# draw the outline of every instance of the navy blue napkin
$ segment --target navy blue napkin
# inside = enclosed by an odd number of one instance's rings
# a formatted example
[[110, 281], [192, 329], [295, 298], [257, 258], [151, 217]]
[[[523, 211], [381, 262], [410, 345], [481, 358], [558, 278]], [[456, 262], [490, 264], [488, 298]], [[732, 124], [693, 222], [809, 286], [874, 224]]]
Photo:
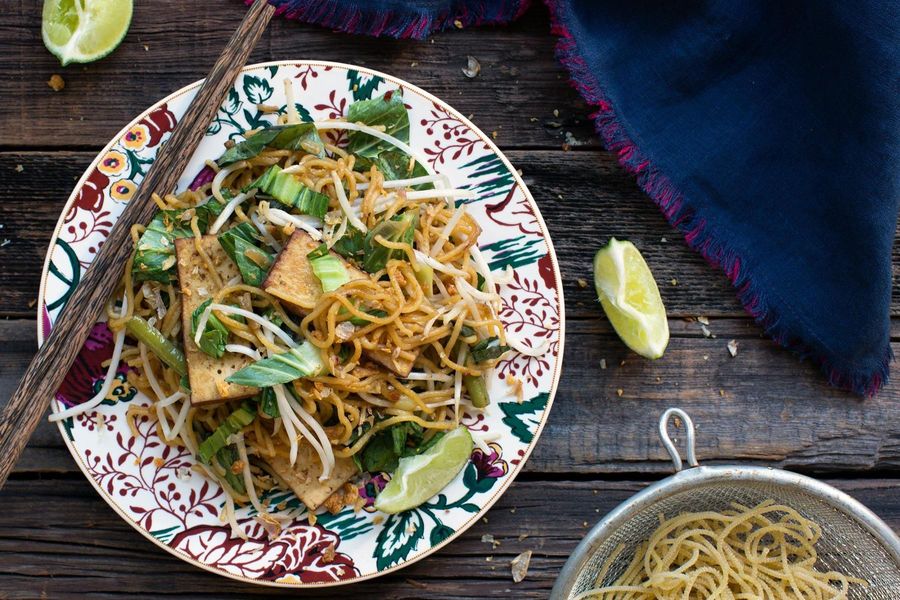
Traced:
[[[797, 0], [789, 2], [736, 2], [729, 0], [667, 2], [651, 1], [548, 0], [555, 32], [561, 37], [556, 54], [569, 70], [574, 85], [596, 110], [593, 117], [602, 139], [693, 248], [728, 274], [744, 306], [777, 342], [819, 362], [831, 383], [861, 394], [873, 394], [886, 380], [892, 355], [889, 343], [892, 250], [900, 189], [900, 1]], [[271, 0], [285, 15], [344, 31], [421, 39], [438, 28], [508, 21], [524, 11], [528, 0], [325, 0]]]

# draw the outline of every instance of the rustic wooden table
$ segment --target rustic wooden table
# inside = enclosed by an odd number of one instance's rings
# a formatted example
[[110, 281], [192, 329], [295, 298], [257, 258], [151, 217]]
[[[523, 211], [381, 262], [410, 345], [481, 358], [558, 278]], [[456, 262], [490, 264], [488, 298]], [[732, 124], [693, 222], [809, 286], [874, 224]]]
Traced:
[[[819, 372], [768, 341], [740, 307], [725, 278], [690, 251], [592, 133], [588, 107], [567, 84], [566, 72], [554, 61], [547, 11], [537, 6], [511, 27], [445, 32], [423, 42], [353, 38], [279, 20], [274, 21], [250, 61], [313, 58], [363, 64], [399, 76], [442, 97], [488, 131], [523, 174], [553, 234], [565, 282], [568, 340], [562, 379], [549, 423], [523, 473], [485, 519], [444, 550], [389, 577], [323, 593], [320, 597], [455, 598], [506, 596], [545, 598], [563, 562], [589, 527], [616, 504], [671, 470], [656, 436], [656, 419], [666, 407], [677, 405], [690, 412], [699, 426], [698, 453], [702, 461], [765, 464], [816, 474], [861, 500], [894, 527], [900, 529], [900, 384], [889, 385], [875, 398], [863, 401], [828, 387]], [[204, 75], [245, 9], [237, 0], [195, 1], [138, 2], [130, 33], [116, 53], [93, 65], [61, 68], [41, 45], [39, 2], [13, 3], [0, 18], [0, 314], [0, 397], [8, 398], [35, 349], [34, 307], [42, 263], [53, 226], [75, 182], [98, 151], [121, 126], [155, 100]], [[156, 548], [124, 522], [97, 496], [69, 456], [55, 427], [43, 422], [0, 496], [0, 598], [87, 596], [101, 598], [241, 598], [280, 595], [278, 590], [252, 587], [203, 572]], [[612, 235], [634, 240], [653, 268], [669, 311], [672, 339], [665, 357], [653, 363], [637, 358], [619, 342], [581, 278], [589, 280], [592, 253]], [[508, 561], [528, 548], [535, 553], [525, 582], [513, 584]], [[482, 62], [481, 74], [473, 80], [461, 74], [468, 54]], [[63, 74], [67, 89], [54, 93], [46, 83], [53, 73]], [[694, 317], [707, 316], [713, 337], [705, 337]], [[738, 355], [732, 359], [725, 344], [737, 339]], [[900, 318], [900, 297], [895, 296], [891, 315]], [[480, 542], [483, 534], [492, 534], [500, 546]]]

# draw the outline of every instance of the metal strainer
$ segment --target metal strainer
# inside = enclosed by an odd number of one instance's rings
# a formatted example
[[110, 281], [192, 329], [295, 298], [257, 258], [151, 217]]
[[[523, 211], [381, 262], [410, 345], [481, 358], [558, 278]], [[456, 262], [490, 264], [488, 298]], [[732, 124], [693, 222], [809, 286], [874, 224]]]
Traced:
[[[598, 585], [608, 585], [622, 574], [639, 543], [647, 540], [659, 524], [660, 513], [670, 518], [680, 513], [708, 510], [723, 511], [736, 501], [748, 507], [769, 499], [790, 506], [822, 527], [822, 537], [816, 546], [821, 570], [834, 570], [869, 581], [869, 587], [851, 586], [851, 599], [892, 600], [900, 599], [900, 539], [882, 520], [860, 503], [837, 489], [808, 477], [778, 469], [747, 466], [699, 466], [695, 455], [693, 422], [684, 411], [672, 407], [660, 417], [659, 432], [663, 444], [673, 461], [676, 473], [636, 494], [613, 510], [588, 533], [565, 564], [551, 593], [551, 600], [567, 600]], [[669, 422], [675, 415], [683, 421], [686, 431], [686, 451], [689, 468], [684, 470], [682, 459], [667, 431]], [[613, 564], [602, 582], [595, 581], [602, 566], [619, 544], [624, 544], [625, 549]]]

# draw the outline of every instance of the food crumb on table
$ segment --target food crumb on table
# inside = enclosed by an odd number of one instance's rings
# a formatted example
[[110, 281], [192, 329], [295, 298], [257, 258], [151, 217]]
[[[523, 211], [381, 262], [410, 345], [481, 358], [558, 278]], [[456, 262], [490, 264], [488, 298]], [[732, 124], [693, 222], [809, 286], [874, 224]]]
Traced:
[[527, 550], [514, 558], [510, 563], [512, 576], [515, 583], [519, 583], [524, 580], [527, 574], [532, 554], [532, 550]]
[[57, 74], [53, 74], [47, 82], [48, 86], [55, 92], [62, 91], [65, 87], [65, 81], [61, 76]]
[[588, 281], [582, 278], [578, 278], [580, 279], [577, 279], [577, 283], [580, 288], [584, 289], [588, 287]]
[[481, 70], [481, 66], [479, 61], [473, 56], [469, 55], [467, 58], [467, 66], [462, 69], [462, 73], [468, 78], [473, 78], [477, 77]]
[[605, 358], [600, 360], [600, 368], [601, 370], [605, 370], [607, 367], [607, 363]]
[[727, 347], [728, 351], [732, 358], [737, 356], [738, 350], [738, 345], [736, 340], [732, 339], [727, 343]]
[[24, 171], [24, 166], [20, 164], [17, 164], [15, 167], [15, 171], [18, 173], [20, 173]]

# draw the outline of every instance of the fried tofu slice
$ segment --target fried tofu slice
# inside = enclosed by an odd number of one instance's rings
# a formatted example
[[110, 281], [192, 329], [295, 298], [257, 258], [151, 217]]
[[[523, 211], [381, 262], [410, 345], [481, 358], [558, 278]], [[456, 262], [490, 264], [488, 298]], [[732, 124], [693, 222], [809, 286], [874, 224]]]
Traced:
[[[316, 249], [319, 245], [307, 232], [296, 230], [275, 261], [262, 285], [264, 290], [284, 302], [288, 308], [302, 316], [306, 315], [312, 310], [323, 293], [321, 285], [314, 273], [307, 257], [309, 253]], [[418, 353], [407, 352], [398, 353], [392, 349], [367, 350], [367, 356], [404, 377], [410, 373]], [[350, 275], [350, 281], [369, 278], [368, 274], [350, 264], [335, 253], [342, 262]]]
[[278, 478], [294, 492], [310, 511], [315, 511], [351, 478], [359, 472], [355, 464], [351, 458], [336, 458], [335, 466], [329, 478], [323, 481], [319, 481], [319, 477], [322, 473], [322, 465], [318, 455], [310, 444], [306, 440], [302, 440], [299, 444], [297, 461], [293, 467], [283, 454], [286, 447], [279, 445], [280, 453], [276, 456], [265, 460]]
[[365, 352], [368, 357], [390, 369], [402, 377], [408, 376], [411, 371], [416, 358], [418, 357], [419, 352], [403, 351], [398, 352], [396, 348], [392, 351], [371, 349]]
[[[273, 264], [262, 286], [265, 291], [283, 301], [292, 311], [304, 315], [312, 310], [323, 293], [321, 284], [315, 275], [307, 255], [321, 245], [306, 232], [298, 229], [293, 233]], [[332, 253], [340, 259], [346, 268], [351, 280], [367, 279], [369, 275], [348, 263], [336, 254]]]
[[[194, 310], [219, 290], [211, 276], [202, 255], [197, 250], [195, 237], [175, 239], [178, 275], [182, 293], [182, 326], [185, 354], [191, 391], [191, 401], [194, 406], [246, 398], [256, 394], [259, 389], [229, 383], [224, 380], [237, 371], [252, 363], [252, 359], [243, 355], [227, 353], [221, 358], [210, 356], [200, 350], [194, 342], [191, 333], [191, 317]], [[205, 235], [200, 242], [200, 246], [209, 258], [223, 283], [240, 275], [237, 267], [224, 251], [214, 235]], [[241, 298], [241, 305], [249, 309], [249, 297]]]

